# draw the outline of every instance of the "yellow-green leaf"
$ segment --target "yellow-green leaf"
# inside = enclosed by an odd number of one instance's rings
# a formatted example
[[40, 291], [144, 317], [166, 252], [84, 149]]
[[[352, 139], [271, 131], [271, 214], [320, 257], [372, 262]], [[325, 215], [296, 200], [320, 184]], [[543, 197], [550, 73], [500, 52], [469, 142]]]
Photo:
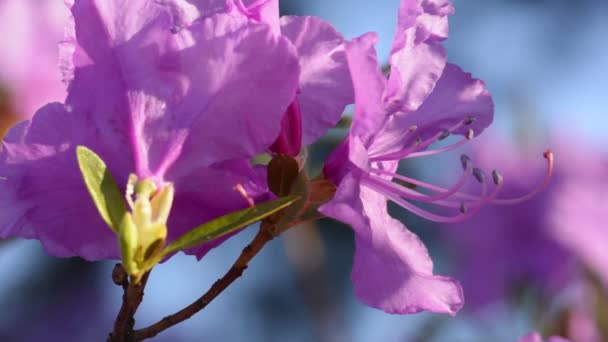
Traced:
[[88, 190], [102, 218], [115, 233], [119, 232], [122, 218], [127, 212], [126, 205], [121, 192], [114, 178], [101, 158], [91, 150], [83, 146], [77, 146], [77, 154], [78, 164]]
[[299, 196], [287, 196], [271, 201], [265, 202], [250, 208], [231, 213], [206, 223], [190, 231], [168, 245], [161, 254], [161, 258], [172, 253], [194, 247], [201, 244], [220, 237], [247, 226], [263, 219], [290, 205], [298, 200]]
[[135, 257], [135, 253], [138, 243], [137, 229], [130, 214], [126, 214], [123, 218], [119, 230], [119, 243], [121, 251], [122, 261], [123, 266], [129, 275], [136, 275], [139, 271]]

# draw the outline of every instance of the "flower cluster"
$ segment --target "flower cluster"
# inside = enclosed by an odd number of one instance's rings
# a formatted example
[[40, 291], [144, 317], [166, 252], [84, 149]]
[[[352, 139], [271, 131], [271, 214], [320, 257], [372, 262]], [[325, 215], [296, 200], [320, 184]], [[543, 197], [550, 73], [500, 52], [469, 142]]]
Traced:
[[[0, 157], [0, 237], [14, 236], [39, 240], [49, 254], [61, 257], [77, 256], [90, 260], [121, 258], [130, 275], [137, 274], [155, 248], [178, 239], [201, 224], [279, 196], [298, 194], [298, 209], [268, 219], [289, 226], [320, 213], [351, 225], [355, 233], [356, 249], [352, 274], [356, 294], [363, 303], [387, 312], [403, 314], [427, 311], [454, 315], [464, 304], [462, 288], [455, 279], [433, 274], [433, 263], [422, 241], [387, 213], [387, 199], [415, 214], [436, 222], [456, 223], [468, 219], [489, 203], [514, 203], [530, 196], [513, 200], [496, 199], [502, 185], [502, 175], [494, 170], [489, 177], [465, 155], [461, 156], [462, 174], [455, 186], [445, 189], [397, 173], [400, 160], [440, 154], [462, 146], [484, 131], [493, 119], [493, 103], [484, 83], [449, 62], [442, 43], [448, 36], [448, 17], [454, 10], [449, 0], [402, 0], [389, 60], [390, 74], [385, 76], [374, 51], [378, 38], [373, 32], [347, 41], [329, 24], [315, 17], [279, 16], [279, 0], [169, 0], [147, 1], [117, 0], [74, 0], [60, 47], [60, 64], [68, 91], [65, 101], [42, 106], [31, 119], [14, 126], [4, 140]], [[83, 181], [76, 150], [82, 145], [100, 156], [125, 198], [126, 213], [119, 227], [98, 213], [100, 201], [90, 201], [91, 185]], [[311, 180], [304, 172], [302, 151], [336, 125], [349, 103], [356, 107], [349, 134], [325, 162], [323, 174]], [[276, 190], [269, 164], [252, 162], [261, 155], [298, 162], [285, 192]], [[235, 229], [184, 252], [201, 257], [234, 234]], [[412, 202], [430, 203], [453, 211], [446, 217], [419, 207]], [[430, 148], [433, 144], [452, 135], [462, 138], [448, 147]], [[478, 185], [478, 196], [462, 191], [469, 180]], [[279, 173], [277, 183], [283, 184], [285, 173]], [[293, 190], [305, 182], [306, 192]], [[545, 154], [552, 167], [552, 153]]]

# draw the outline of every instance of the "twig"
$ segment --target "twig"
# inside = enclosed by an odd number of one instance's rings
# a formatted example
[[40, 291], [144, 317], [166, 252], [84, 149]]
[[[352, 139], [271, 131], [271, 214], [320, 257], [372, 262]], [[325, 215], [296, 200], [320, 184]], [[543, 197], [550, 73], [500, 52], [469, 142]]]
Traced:
[[128, 342], [135, 341], [134, 328], [135, 321], [134, 317], [137, 310], [143, 299], [145, 287], [149, 276], [149, 272], [145, 273], [140, 282], [135, 285], [133, 281], [129, 282], [128, 277], [122, 265], [117, 264], [112, 273], [113, 281], [118, 285], [123, 287], [123, 299], [121, 307], [116, 319], [113, 332], [108, 336], [108, 342]]
[[231, 284], [242, 275], [252, 258], [256, 256], [266, 243], [273, 239], [273, 235], [269, 233], [268, 229], [263, 224], [255, 237], [243, 250], [241, 254], [226, 274], [221, 278], [217, 280], [205, 294], [189, 305], [181, 310], [171, 315], [165, 317], [156, 323], [148, 327], [135, 331], [135, 341], [141, 341], [155, 336], [161, 332], [171, 327], [188, 319], [203, 309], [220, 294]]

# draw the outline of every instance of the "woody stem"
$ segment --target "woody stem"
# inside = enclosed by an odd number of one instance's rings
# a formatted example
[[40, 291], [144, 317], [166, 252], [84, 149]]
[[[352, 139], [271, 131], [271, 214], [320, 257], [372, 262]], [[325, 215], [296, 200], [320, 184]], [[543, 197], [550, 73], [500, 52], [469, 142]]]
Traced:
[[155, 336], [165, 330], [188, 319], [203, 309], [237, 279], [240, 277], [247, 268], [249, 263], [260, 251], [266, 244], [275, 237], [268, 230], [263, 223], [260, 229], [254, 238], [243, 250], [238, 258], [226, 274], [215, 282], [206, 293], [188, 306], [173, 314], [165, 317], [156, 323], [148, 327], [135, 331], [135, 341], [141, 341]]
[[117, 264], [112, 273], [112, 277], [114, 282], [123, 288], [123, 295], [121, 308], [116, 318], [113, 330], [108, 337], [108, 342], [130, 342], [135, 341], [134, 329], [135, 321], [134, 317], [137, 310], [143, 299], [145, 287], [149, 276], [149, 272], [144, 274], [140, 282], [136, 284], [133, 280], [129, 281], [128, 276], [121, 264]]

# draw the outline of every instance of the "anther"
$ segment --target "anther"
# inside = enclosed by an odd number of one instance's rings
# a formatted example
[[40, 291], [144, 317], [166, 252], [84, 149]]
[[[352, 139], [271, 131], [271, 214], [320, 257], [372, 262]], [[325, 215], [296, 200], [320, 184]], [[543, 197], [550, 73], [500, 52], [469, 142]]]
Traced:
[[419, 146], [422, 142], [422, 138], [418, 136], [415, 140], [414, 145], [415, 147]]
[[441, 134], [438, 139], [439, 140], [443, 140], [450, 136], [450, 132], [447, 130], [443, 130]]
[[474, 168], [473, 170], [473, 174], [479, 183], [485, 183], [485, 178], [486, 180], [485, 174], [482, 170], [478, 168]]
[[473, 124], [476, 120], [477, 119], [473, 116], [469, 116], [464, 120], [464, 124], [466, 125], [470, 125]]
[[408, 128], [409, 132], [413, 133], [417, 131], [418, 127], [415, 125], [413, 125]]
[[474, 137], [474, 133], [473, 129], [469, 128], [467, 131], [466, 135], [465, 136], [467, 140], [472, 140]]
[[502, 184], [503, 180], [503, 176], [496, 170], [493, 170], [492, 173], [492, 177], [495, 185], [499, 185]]
[[468, 210], [468, 208], [464, 202], [461, 202], [460, 205], [459, 209], [462, 214], [466, 214]]

